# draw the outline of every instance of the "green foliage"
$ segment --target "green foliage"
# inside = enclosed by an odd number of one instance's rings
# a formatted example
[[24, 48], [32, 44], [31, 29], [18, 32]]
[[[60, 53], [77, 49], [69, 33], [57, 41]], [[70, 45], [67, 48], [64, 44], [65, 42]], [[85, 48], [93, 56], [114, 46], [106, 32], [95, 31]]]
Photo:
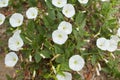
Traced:
[[[61, 8], [57, 8], [53, 6], [51, 0], [15, 0], [17, 1], [11, 0], [9, 4], [12, 8], [21, 13], [25, 11], [24, 6], [28, 8], [29, 7], [34, 7], [32, 6], [39, 7], [37, 3], [41, 3], [42, 8], [38, 8], [40, 14], [39, 14], [37, 19], [33, 20], [26, 20], [23, 25], [18, 28], [22, 30], [21, 35], [21, 36], [25, 44], [23, 48], [24, 49], [19, 52], [22, 56], [23, 61], [20, 61], [23, 72], [26, 73], [26, 71], [29, 71], [29, 76], [32, 76], [35, 69], [36, 73], [36, 74], [35, 78], [30, 77], [30, 79], [35, 80], [56, 80], [55, 74], [53, 68], [51, 67], [55, 66], [54, 67], [57, 72], [66, 71], [70, 71], [72, 72], [69, 68], [68, 62], [70, 57], [75, 54], [78, 54], [85, 58], [85, 62], [90, 61], [93, 67], [97, 67], [96, 66], [99, 61], [103, 67], [103, 71], [104, 71], [109, 74], [114, 76], [120, 78], [120, 73], [117, 68], [117, 64], [118, 64], [117, 60], [112, 61], [112, 58], [107, 51], [102, 51], [97, 48], [96, 43], [96, 39], [99, 37], [103, 37], [110, 38], [110, 36], [114, 34], [118, 27], [117, 20], [115, 16], [118, 10], [119, 9], [115, 7], [120, 3], [119, 0], [112, 0], [109, 2], [102, 2], [98, 0], [90, 0], [88, 4], [87, 5], [83, 5], [79, 3], [78, 4], [78, 0], [68, 0], [68, 3], [70, 3], [74, 5], [76, 10], [76, 13], [74, 17], [69, 19], [65, 17], [62, 13], [62, 9]], [[58, 24], [63, 20], [67, 21], [71, 23], [72, 23], [73, 29], [72, 34], [69, 35], [69, 38], [66, 43], [62, 45], [58, 45], [52, 42], [52, 32], [57, 29]], [[7, 33], [9, 34], [15, 30], [14, 28], [8, 27]], [[74, 80], [80, 80], [80, 76], [76, 73], [74, 75]], [[103, 64], [100, 62], [104, 62], [103, 58], [109, 59], [109, 63], [105, 63]], [[32, 62], [29, 62], [29, 58], [30, 54], [32, 57]], [[12, 80], [8, 75], [7, 76], [8, 80]], [[21, 80], [22, 80], [24, 75], [20, 74], [22, 75]], [[1, 39], [0, 42], [1, 44]]]

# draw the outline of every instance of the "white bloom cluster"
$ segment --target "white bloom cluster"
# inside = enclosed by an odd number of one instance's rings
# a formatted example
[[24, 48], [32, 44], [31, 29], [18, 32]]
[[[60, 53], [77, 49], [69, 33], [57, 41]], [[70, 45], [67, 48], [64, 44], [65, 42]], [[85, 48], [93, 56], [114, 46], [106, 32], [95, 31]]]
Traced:
[[75, 14], [75, 9], [73, 5], [71, 4], [67, 4], [67, 0], [52, 0], [52, 4], [57, 7], [60, 8], [62, 8], [63, 6], [62, 13], [68, 18], [70, 18], [74, 16]]
[[[22, 38], [20, 36], [21, 30], [16, 30], [13, 35], [13, 36], [9, 38], [8, 42], [8, 46], [10, 49], [11, 50], [15, 51], [19, 51], [22, 47], [24, 43], [23, 42]], [[5, 59], [5, 65], [8, 67], [14, 67], [18, 60], [18, 57], [15, 52], [8, 52], [10, 53], [6, 54]]]
[[[69, 66], [71, 70], [75, 71], [79, 71], [84, 67], [85, 63], [84, 59], [80, 56], [78, 55], [72, 55], [74, 56], [70, 57], [69, 62]], [[63, 72], [63, 74], [57, 74], [56, 76], [57, 80], [72, 80], [72, 74], [68, 72]]]
[[107, 39], [102, 37], [97, 39], [96, 44], [98, 48], [102, 50], [106, 50], [110, 52], [114, 52], [117, 48], [118, 43], [120, 40], [120, 28], [119, 28], [116, 35], [113, 35], [109, 38], [111, 39]]
[[[14, 31], [14, 32], [13, 36], [9, 38], [8, 42], [8, 46], [10, 50], [17, 51], [19, 51], [22, 47], [24, 44], [24, 43], [20, 35], [21, 31], [22, 30], [18, 30]], [[14, 13], [14, 15], [13, 13], [9, 20], [10, 25], [15, 28], [16, 27], [21, 26], [23, 24], [23, 20], [24, 18], [22, 14], [18, 13]], [[5, 65], [8, 67], [14, 67], [18, 60], [18, 57], [15, 52], [8, 52], [10, 53], [6, 54], [5, 59]], [[26, 12], [26, 15], [28, 19], [35, 19], [37, 17], [38, 13], [38, 9], [34, 7], [29, 8]], [[5, 7], [9, 6], [8, 5], [9, 0], [0, 0], [0, 8]], [[2, 25], [3, 24], [5, 20], [5, 16], [4, 15], [0, 13], [0, 25]]]
[[72, 27], [71, 23], [64, 21], [62, 21], [59, 25], [57, 30], [53, 31], [52, 36], [53, 41], [57, 44], [60, 44], [61, 45], [65, 43], [68, 38], [68, 33], [69, 35], [72, 31]]
[[5, 7], [7, 7], [9, 2], [9, 0], [0, 0], [0, 8]]

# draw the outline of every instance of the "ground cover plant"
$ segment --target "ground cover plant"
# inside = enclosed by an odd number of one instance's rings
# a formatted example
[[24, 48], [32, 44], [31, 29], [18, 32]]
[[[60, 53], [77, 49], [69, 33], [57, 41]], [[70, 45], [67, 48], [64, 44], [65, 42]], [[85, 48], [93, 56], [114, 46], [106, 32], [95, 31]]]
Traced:
[[[101, 76], [102, 73], [106, 73], [107, 75], [112, 76], [115, 80], [120, 79], [120, 75], [119, 64], [120, 61], [119, 56], [120, 51], [119, 47], [120, 35], [120, 27], [119, 10], [120, 0], [15, 0], [0, 0], [0, 26], [6, 25], [6, 35], [9, 37], [7, 41], [7, 49], [5, 49], [6, 54], [4, 62], [7, 67], [15, 67], [17, 64], [20, 68], [16, 70], [16, 76], [12, 77], [7, 74], [7, 80], [89, 80], [94, 78], [94, 76]], [[4, 41], [1, 42], [4, 43]]]

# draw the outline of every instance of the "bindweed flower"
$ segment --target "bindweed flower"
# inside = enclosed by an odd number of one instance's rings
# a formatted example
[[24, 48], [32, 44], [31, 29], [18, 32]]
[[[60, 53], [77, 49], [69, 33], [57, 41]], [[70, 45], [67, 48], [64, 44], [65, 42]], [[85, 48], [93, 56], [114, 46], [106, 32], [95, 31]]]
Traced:
[[72, 17], [75, 15], [75, 9], [72, 4], [67, 4], [63, 7], [62, 12], [67, 18], [71, 18]]
[[58, 74], [56, 75], [57, 79], [58, 80], [72, 80], [72, 76], [71, 73], [67, 72], [63, 72], [63, 74]]
[[72, 31], [72, 27], [71, 23], [64, 21], [63, 21], [59, 24], [58, 29], [61, 30], [62, 30], [66, 32], [66, 34], [70, 34]]
[[96, 42], [97, 47], [102, 50], [107, 50], [107, 48], [109, 45], [109, 41], [107, 39], [103, 38], [98, 38]]
[[5, 16], [2, 14], [0, 14], [0, 25], [2, 25], [3, 24], [5, 20]]
[[13, 35], [13, 36], [9, 38], [8, 42], [8, 46], [11, 50], [15, 51], [19, 51], [24, 44], [22, 38], [20, 37], [20, 33], [21, 31], [20, 30], [16, 30]]
[[66, 3], [67, 5], [67, 0], [52, 0], [52, 4], [57, 7], [60, 8], [62, 8]]
[[9, 0], [0, 0], [0, 8], [5, 7], [7, 7], [9, 2]]
[[70, 69], [72, 69], [74, 71], [79, 71], [84, 67], [85, 63], [84, 59], [80, 56], [79, 55], [76, 55], [72, 56], [69, 60], [69, 65]]
[[12, 27], [17, 27], [22, 25], [23, 21], [23, 15], [19, 13], [15, 13], [10, 17], [9, 21]]
[[120, 38], [120, 28], [118, 28], [117, 33], [117, 34]]
[[54, 41], [56, 44], [60, 44], [61, 45], [65, 43], [68, 38], [68, 35], [62, 30], [55, 30], [52, 34], [53, 43]]
[[103, 2], [107, 2], [111, 0], [109, 0], [100, 0]]
[[77, 0], [82, 4], [87, 4], [88, 2], [88, 0]]
[[5, 59], [5, 65], [8, 67], [14, 67], [16, 64], [18, 60], [18, 57], [15, 52], [8, 52], [10, 53], [6, 54]]
[[38, 13], [38, 9], [36, 7], [32, 7], [30, 8], [26, 11], [26, 15], [28, 19], [35, 19], [37, 17]]
[[110, 39], [115, 41], [118, 42], [120, 41], [120, 38], [116, 35], [112, 35]]
[[108, 51], [111, 52], [115, 51], [117, 48], [117, 42], [111, 39], [107, 41], [109, 42], [109, 44], [107, 48]]

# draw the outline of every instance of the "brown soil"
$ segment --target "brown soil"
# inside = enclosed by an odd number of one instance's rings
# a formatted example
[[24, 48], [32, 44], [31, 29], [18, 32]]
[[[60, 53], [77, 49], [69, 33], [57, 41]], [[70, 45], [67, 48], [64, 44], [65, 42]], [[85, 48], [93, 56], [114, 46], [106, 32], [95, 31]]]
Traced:
[[7, 80], [6, 75], [6, 74], [12, 76], [10, 77], [14, 77], [15, 73], [15, 69], [13, 68], [6, 67], [4, 63], [4, 54], [0, 54], [0, 80]]

